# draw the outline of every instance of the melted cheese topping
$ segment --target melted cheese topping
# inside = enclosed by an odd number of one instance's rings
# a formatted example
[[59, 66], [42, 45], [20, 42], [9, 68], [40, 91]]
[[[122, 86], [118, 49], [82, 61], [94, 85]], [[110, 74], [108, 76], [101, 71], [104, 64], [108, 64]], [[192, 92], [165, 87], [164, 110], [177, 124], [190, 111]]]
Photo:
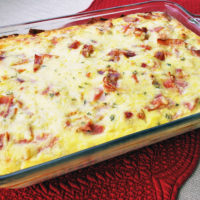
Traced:
[[5, 174], [66, 155], [117, 138], [189, 115], [199, 112], [200, 74], [200, 38], [177, 21], [159, 12], [154, 13], [138, 14], [131, 15], [121, 18], [90, 24], [70, 27], [57, 30], [47, 31], [34, 35], [29, 34], [9, 37], [0, 40], [0, 167], [0, 174]]

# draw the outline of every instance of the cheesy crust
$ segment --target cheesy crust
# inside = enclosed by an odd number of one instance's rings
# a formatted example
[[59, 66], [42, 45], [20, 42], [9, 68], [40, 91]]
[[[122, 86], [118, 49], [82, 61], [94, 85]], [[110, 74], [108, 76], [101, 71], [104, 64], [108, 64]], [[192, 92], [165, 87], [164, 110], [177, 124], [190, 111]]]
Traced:
[[6, 174], [66, 155], [121, 137], [135, 132], [169, 122], [176, 119], [199, 112], [200, 74], [200, 37], [186, 28], [176, 20], [161, 12], [140, 13], [105, 21], [42, 32], [37, 34], [18, 35], [0, 39], [0, 175]]

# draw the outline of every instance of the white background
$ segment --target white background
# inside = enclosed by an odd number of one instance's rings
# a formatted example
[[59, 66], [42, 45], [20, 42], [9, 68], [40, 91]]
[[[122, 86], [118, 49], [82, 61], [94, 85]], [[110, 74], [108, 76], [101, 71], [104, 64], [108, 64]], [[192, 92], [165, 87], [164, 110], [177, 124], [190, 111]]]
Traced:
[[[36, 0], [0, 0], [0, 26], [8, 25], [13, 24], [49, 18], [55, 17], [62, 16], [75, 13], [83, 10], [87, 8], [91, 4], [92, 0]], [[198, 167], [193, 174], [187, 181], [181, 189], [178, 198], [180, 200], [200, 200], [200, 163]]]

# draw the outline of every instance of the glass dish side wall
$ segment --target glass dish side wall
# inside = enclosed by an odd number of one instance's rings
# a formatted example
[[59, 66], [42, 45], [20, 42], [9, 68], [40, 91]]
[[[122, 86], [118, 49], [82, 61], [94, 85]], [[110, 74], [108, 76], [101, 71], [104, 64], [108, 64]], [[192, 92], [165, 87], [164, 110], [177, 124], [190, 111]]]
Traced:
[[[196, 128], [200, 127], [200, 114], [196, 114], [166, 124], [132, 134], [79, 152], [50, 161], [45, 163], [11, 173], [7, 175], [0, 176], [0, 187], [15, 188], [25, 187], [69, 172], [104, 160], [150, 144], [172, 137]], [[200, 17], [192, 15], [183, 8], [175, 3], [164, 1], [151, 1], [153, 2], [140, 3], [113, 8], [67, 16], [54, 19], [44, 20], [37, 22], [33, 22], [5, 27], [0, 27], [0, 35], [10, 35], [16, 33], [20, 34], [27, 33], [30, 28], [35, 29], [41, 29], [46, 30], [53, 29], [75, 25], [86, 23], [93, 18], [97, 19], [102, 18], [114, 18], [119, 17], [122, 15], [126, 15], [141, 12], [162, 11], [179, 20], [184, 25], [196, 33], [200, 35], [200, 23], [199, 25]]]

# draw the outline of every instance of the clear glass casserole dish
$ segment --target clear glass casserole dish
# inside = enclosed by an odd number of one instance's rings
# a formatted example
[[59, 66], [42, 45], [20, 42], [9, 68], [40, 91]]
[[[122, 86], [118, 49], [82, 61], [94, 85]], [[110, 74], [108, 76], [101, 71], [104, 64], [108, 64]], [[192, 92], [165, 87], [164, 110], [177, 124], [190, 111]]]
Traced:
[[[144, 146], [149, 145], [180, 134], [200, 127], [200, 113], [198, 113], [165, 124], [141, 131], [95, 146], [63, 157], [28, 168], [5, 175], [0, 176], [0, 187], [13, 188], [19, 188], [28, 186], [75, 170], [113, 157]], [[40, 21], [4, 27], [0, 27], [0, 36], [10, 35], [18, 33], [19, 34], [27, 33], [31, 29], [40, 29], [44, 30], [53, 29], [86, 23], [93, 18], [97, 19], [102, 18], [114, 18], [129, 14], [145, 12], [158, 11], [164, 12], [180, 21], [185, 26], [200, 36], [200, 16], [193, 15], [178, 4], [166, 1], [150, 1], [148, 2], [140, 3], [94, 11], [89, 12], [85, 12], [78, 14]]]

